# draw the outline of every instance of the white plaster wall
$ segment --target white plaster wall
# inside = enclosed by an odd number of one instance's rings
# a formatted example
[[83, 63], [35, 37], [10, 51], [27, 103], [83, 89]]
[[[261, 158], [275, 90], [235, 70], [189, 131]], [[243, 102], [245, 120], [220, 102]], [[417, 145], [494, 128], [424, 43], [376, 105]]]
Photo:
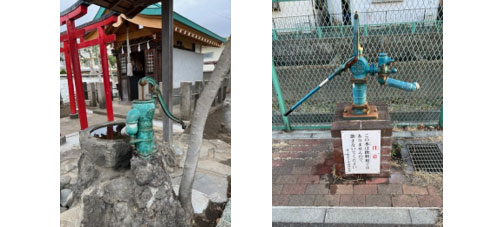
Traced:
[[180, 82], [186, 82], [190, 81], [192, 82], [203, 79], [203, 55], [200, 53], [173, 48], [173, 88], [180, 88]]
[[[385, 2], [381, 2], [378, 0], [350, 0], [350, 8], [352, 16], [356, 10], [360, 13], [360, 24], [372, 24], [395, 23], [429, 20], [434, 20], [437, 16], [437, 8], [439, 4], [439, 0], [392, 0]], [[275, 19], [274, 28], [284, 28], [305, 27], [304, 24], [309, 24], [314, 27], [315, 23], [313, 19], [313, 9], [311, 0], [280, 2], [281, 12], [272, 12], [273, 18], [297, 16], [303, 16], [292, 19]], [[327, 0], [328, 12], [335, 15], [330, 19], [340, 22], [343, 20], [341, 0]], [[310, 18], [304, 16], [309, 14]]]
[[[213, 56], [209, 58], [204, 58], [204, 62], [209, 62], [218, 61], [218, 60], [220, 57], [224, 48], [224, 45], [220, 46], [222, 47], [218, 47], [204, 46], [202, 48], [202, 53], [208, 53], [213, 52]], [[204, 64], [203, 67], [203, 72], [210, 72], [214, 70], [215, 66], [214, 64]]]
[[[275, 23], [273, 28], [277, 29], [284, 28], [307, 27], [309, 26], [314, 27], [315, 25], [315, 21], [313, 16], [313, 6], [311, 0], [298, 0], [296, 1], [279, 2], [280, 7], [281, 11], [272, 11], [272, 18], [276, 18]], [[300, 17], [296, 17], [291, 20], [283, 19], [278, 19], [281, 17], [289, 17], [292, 16], [302, 16]]]
[[[377, 3], [377, 0], [351, 0], [351, 5], [350, 5], [352, 16], [356, 10], [360, 13], [360, 24], [372, 24], [395, 23], [410, 22], [428, 20], [434, 20], [437, 16], [437, 8], [439, 4], [439, 0], [410, 0], [390, 1], [381, 3]], [[363, 12], [371, 12], [369, 13], [361, 13]], [[335, 0], [339, 2], [341, 0]]]

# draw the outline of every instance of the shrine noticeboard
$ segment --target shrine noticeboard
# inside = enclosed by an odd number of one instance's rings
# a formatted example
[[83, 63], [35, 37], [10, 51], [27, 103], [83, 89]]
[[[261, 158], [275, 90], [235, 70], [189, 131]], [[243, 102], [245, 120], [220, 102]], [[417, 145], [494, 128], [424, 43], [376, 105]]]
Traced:
[[345, 174], [380, 174], [381, 146], [380, 147], [381, 140], [381, 130], [347, 130], [345, 131], [341, 131], [342, 145], [344, 158]]

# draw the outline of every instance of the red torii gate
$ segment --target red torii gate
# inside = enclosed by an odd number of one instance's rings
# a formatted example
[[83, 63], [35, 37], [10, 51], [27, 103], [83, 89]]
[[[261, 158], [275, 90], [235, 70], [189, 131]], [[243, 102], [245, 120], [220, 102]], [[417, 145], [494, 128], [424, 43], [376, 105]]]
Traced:
[[[75, 28], [74, 21], [87, 13], [87, 9], [88, 5], [84, 4], [80, 4], [71, 11], [60, 17], [60, 26], [66, 24], [67, 28], [67, 33], [60, 36], [60, 41], [64, 43], [64, 47], [59, 50], [65, 54], [65, 55], [70, 103], [70, 112], [72, 115], [76, 115], [76, 109], [73, 91], [73, 85], [72, 68], [76, 89], [81, 129], [86, 129], [88, 126], [81, 73], [79, 58], [78, 53], [78, 49], [96, 45], [99, 45], [102, 69], [105, 94], [105, 100], [107, 111], [107, 117], [108, 121], [114, 121], [112, 102], [112, 98], [111, 87], [109, 81], [108, 59], [107, 54], [106, 43], [113, 42], [116, 38], [115, 34], [109, 35], [105, 35], [104, 26], [111, 24], [117, 21], [117, 15], [111, 15], [101, 20], [78, 29]], [[98, 32], [98, 38], [93, 40], [77, 42], [77, 38], [83, 39], [85, 32], [97, 28]]]

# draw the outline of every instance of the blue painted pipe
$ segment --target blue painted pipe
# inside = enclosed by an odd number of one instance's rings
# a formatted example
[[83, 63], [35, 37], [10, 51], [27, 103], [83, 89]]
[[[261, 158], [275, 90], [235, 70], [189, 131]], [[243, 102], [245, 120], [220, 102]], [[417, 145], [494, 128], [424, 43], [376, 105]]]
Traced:
[[351, 62], [354, 58], [350, 58], [347, 62], [341, 65], [337, 68], [334, 71], [330, 76], [323, 81], [306, 95], [301, 99], [287, 111], [284, 115], [285, 116], [287, 116], [292, 112], [299, 106], [316, 92], [325, 84], [332, 79], [337, 75], [338, 75], [345, 70], [346, 66], [347, 63]]
[[355, 57], [359, 55], [359, 32], [359, 23], [358, 19], [359, 19], [357, 12], [357, 10], [354, 16], [354, 19], [352, 25], [353, 23], [353, 56]]
[[420, 88], [419, 84], [416, 82], [411, 83], [398, 80], [390, 78], [387, 78], [385, 84], [388, 86], [404, 90], [409, 91], [414, 91]]
[[362, 105], [366, 104], [366, 96], [367, 98], [366, 92], [367, 84], [354, 84], [353, 89], [353, 103], [356, 105]]

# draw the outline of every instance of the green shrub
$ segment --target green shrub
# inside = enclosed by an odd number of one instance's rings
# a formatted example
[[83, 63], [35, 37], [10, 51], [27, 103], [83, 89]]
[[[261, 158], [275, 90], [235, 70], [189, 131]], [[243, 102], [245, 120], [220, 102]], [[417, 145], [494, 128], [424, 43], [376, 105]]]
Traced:
[[65, 69], [61, 69], [60, 74], [66, 74], [66, 73]]

